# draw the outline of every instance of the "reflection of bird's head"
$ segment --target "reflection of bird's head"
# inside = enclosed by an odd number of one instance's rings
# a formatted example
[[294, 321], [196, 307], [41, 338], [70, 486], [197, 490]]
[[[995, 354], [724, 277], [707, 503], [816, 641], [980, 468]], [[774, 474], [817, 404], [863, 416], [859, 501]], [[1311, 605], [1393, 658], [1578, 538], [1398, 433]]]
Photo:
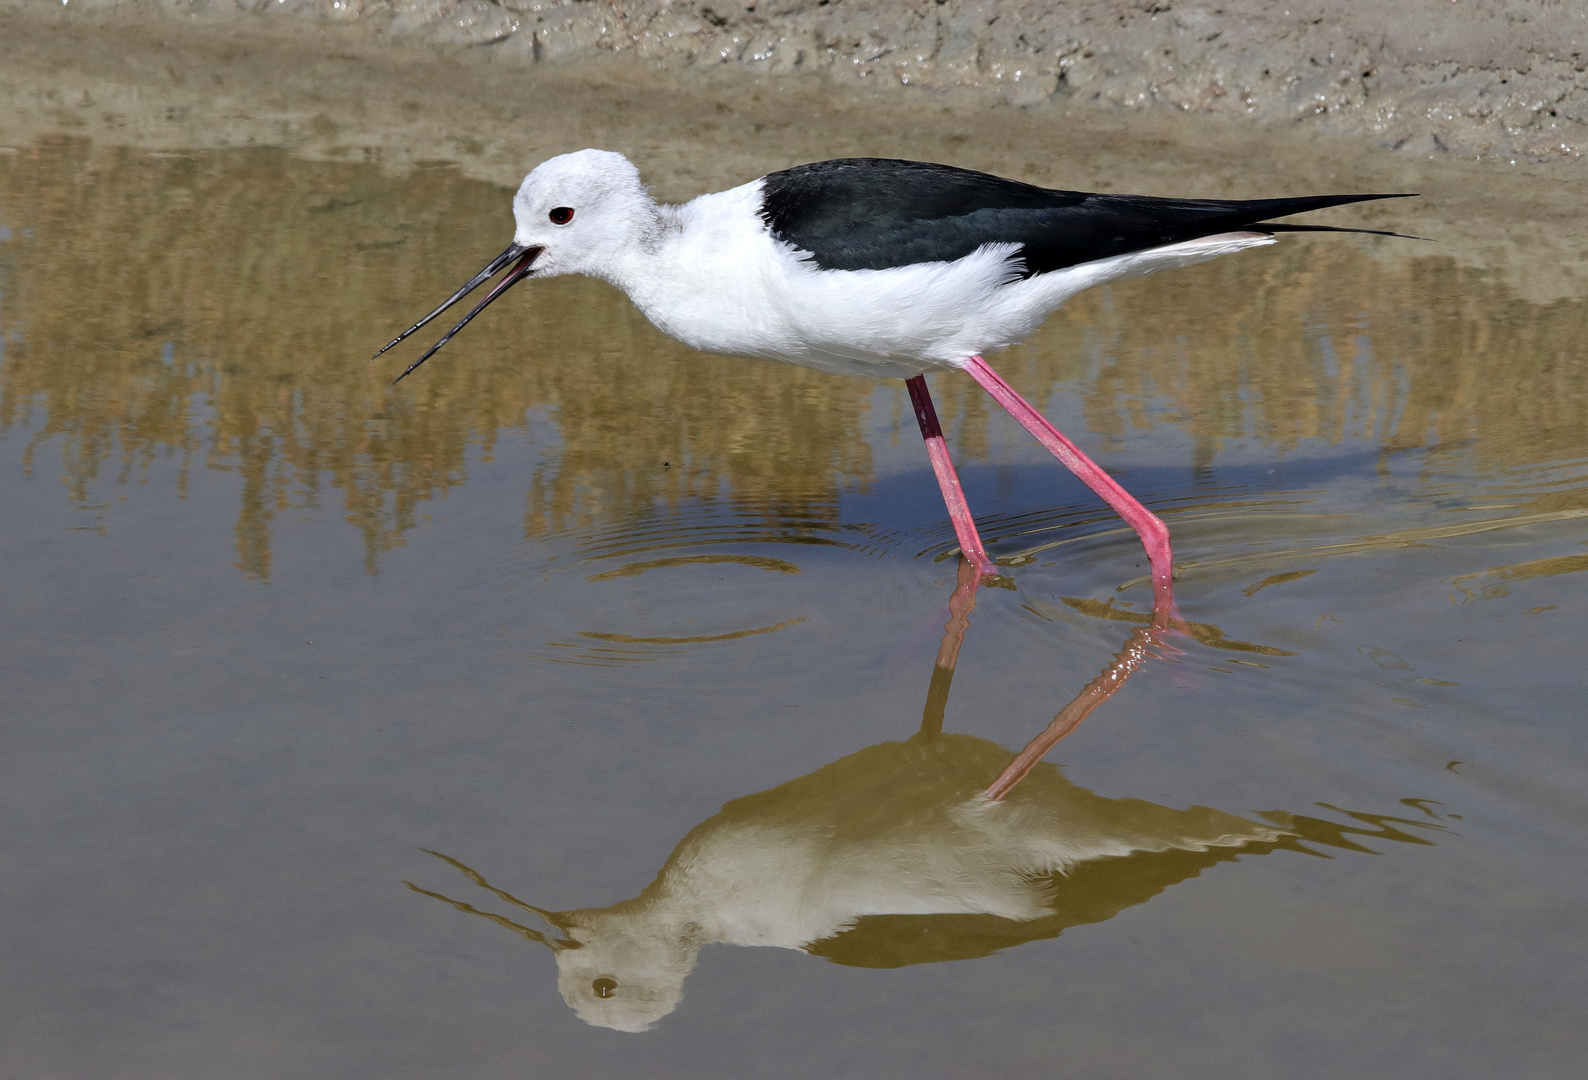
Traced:
[[566, 934], [580, 947], [557, 952], [559, 988], [563, 998], [582, 1020], [592, 1025], [630, 1032], [643, 1032], [676, 1008], [682, 997], [685, 979], [693, 967], [700, 945], [698, 929], [657, 919], [654, 914], [624, 903], [608, 910], [567, 912]]

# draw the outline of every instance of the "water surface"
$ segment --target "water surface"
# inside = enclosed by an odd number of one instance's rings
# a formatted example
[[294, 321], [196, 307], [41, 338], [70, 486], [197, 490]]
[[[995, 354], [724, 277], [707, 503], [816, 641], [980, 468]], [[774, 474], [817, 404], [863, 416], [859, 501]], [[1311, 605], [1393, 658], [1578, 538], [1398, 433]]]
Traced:
[[503, 246], [508, 194], [439, 163], [398, 176], [261, 149], [162, 154], [57, 138], [0, 152], [0, 468], [5, 841], [6, 1071], [20, 1075], [235, 1076], [1119, 1076], [1571, 1076], [1583, 1052], [1583, 589], [1588, 508], [1588, 303], [1534, 298], [1433, 246], [1363, 237], [1305, 239], [1082, 296], [994, 365], [1171, 524], [1189, 633], [1165, 642], [1010, 797], [1006, 819], [967, 818], [974, 792], [1130, 643], [1150, 603], [1138, 542], [968, 382], [936, 377], [933, 388], [974, 509], [1008, 580], [977, 595], [950, 685], [939, 659], [958, 557], [902, 387], [690, 352], [656, 333], [607, 285], [568, 279], [523, 286], [397, 389], [386, 383], [413, 356], [364, 357]]

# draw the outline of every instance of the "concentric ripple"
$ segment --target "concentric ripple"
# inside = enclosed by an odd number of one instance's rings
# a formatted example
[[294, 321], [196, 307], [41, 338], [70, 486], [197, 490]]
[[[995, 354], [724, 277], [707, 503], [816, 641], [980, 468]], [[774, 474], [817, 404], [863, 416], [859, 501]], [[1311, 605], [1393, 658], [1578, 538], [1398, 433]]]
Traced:
[[[655, 661], [702, 647], [720, 647], [748, 638], [778, 633], [807, 621], [809, 596], [777, 587], [777, 581], [801, 576], [813, 549], [852, 551], [864, 547], [857, 535], [818, 511], [777, 514], [750, 511], [730, 503], [700, 501], [569, 537], [553, 557], [553, 567], [583, 576], [576, 613], [560, 640], [549, 641], [536, 657], [547, 661], [605, 666]], [[769, 579], [751, 584], [744, 575]]]

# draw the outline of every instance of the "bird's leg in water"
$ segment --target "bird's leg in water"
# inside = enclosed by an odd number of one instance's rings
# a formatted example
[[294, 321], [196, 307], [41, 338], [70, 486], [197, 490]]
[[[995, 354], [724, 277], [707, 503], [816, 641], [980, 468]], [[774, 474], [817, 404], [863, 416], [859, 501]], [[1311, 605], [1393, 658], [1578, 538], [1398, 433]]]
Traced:
[[1137, 626], [1111, 664], [1058, 713], [1046, 729], [1023, 748], [983, 793], [989, 799], [1000, 800], [1019, 783], [1054, 745], [1077, 728], [1093, 710], [1120, 689], [1128, 678], [1153, 655], [1152, 648], [1158, 645], [1167, 628], [1156, 617], [1151, 624]]
[[963, 555], [980, 573], [995, 577], [997, 571], [984, 549], [953, 464], [923, 374], [906, 380], [910, 395], [927, 450]]
[[972, 355], [965, 364], [965, 369], [982, 387], [1063, 464], [1123, 518], [1137, 533], [1147, 553], [1153, 582], [1155, 626], [1164, 627], [1178, 620], [1172, 589], [1172, 557], [1168, 530], [1166, 525], [1090, 459], [1016, 392], [978, 355]]
[[931, 736], [941, 734], [948, 696], [958, 656], [968, 624], [969, 615], [974, 608], [982, 571], [965, 559], [959, 563], [957, 585], [949, 601], [949, 617], [935, 663], [922, 719], [921, 735]]

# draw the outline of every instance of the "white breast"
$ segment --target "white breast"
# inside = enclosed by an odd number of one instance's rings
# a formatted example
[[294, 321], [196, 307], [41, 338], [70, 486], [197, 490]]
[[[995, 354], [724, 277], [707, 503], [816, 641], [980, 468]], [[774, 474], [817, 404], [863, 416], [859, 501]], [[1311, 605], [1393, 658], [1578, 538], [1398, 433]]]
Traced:
[[1093, 285], [1193, 263], [1274, 240], [1267, 233], [1233, 233], [1084, 264], [1020, 281], [1017, 244], [990, 244], [956, 261], [924, 263], [886, 270], [822, 270], [796, 249], [773, 239], [760, 216], [761, 180], [664, 209], [667, 228], [655, 248], [636, 255], [612, 276], [650, 321], [671, 337], [705, 352], [773, 359], [839, 374], [906, 378], [929, 370], [960, 367], [968, 356], [998, 351], [1029, 336], [1062, 301]]

